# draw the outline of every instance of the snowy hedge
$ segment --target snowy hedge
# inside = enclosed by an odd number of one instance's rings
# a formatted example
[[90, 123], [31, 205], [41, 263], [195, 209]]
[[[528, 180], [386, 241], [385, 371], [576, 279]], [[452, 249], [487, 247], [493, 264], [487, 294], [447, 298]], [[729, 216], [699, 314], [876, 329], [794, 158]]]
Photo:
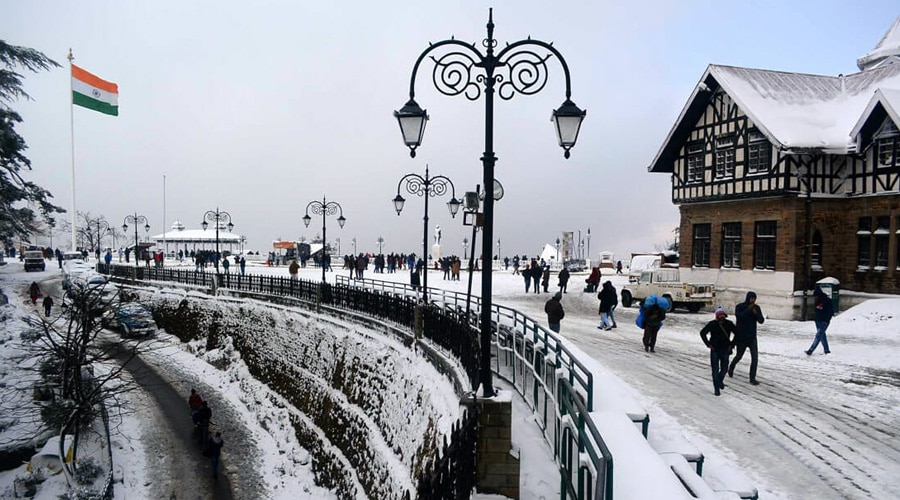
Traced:
[[431, 366], [424, 357], [403, 346], [401, 342], [360, 326], [329, 317], [314, 315], [298, 309], [240, 299], [146, 290], [138, 293], [140, 300], [153, 308], [158, 325], [185, 342], [202, 343], [208, 351], [232, 344], [252, 374], [286, 399], [309, 418], [292, 421], [299, 441], [316, 457], [315, 471], [320, 485], [335, 489], [341, 497], [400, 498], [405, 492], [414, 490], [413, 479], [434, 456], [443, 436], [449, 434], [452, 423], [459, 417], [459, 404], [451, 383]]

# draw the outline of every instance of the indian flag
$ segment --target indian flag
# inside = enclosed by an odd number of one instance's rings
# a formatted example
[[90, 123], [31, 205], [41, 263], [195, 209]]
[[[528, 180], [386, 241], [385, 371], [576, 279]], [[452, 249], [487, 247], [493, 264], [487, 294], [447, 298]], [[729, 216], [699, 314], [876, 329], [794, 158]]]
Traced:
[[72, 78], [73, 104], [97, 111], [109, 115], [118, 116], [118, 85], [100, 78], [73, 64], [72, 65]]

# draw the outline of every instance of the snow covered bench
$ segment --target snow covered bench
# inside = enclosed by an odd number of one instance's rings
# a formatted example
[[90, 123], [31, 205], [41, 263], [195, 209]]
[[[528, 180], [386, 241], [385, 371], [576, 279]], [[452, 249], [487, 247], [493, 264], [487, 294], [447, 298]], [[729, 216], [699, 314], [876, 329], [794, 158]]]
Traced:
[[599, 411], [617, 410], [625, 414], [634, 423], [641, 425], [641, 432], [644, 438], [648, 437], [650, 418], [648, 413], [641, 404], [636, 401], [629, 392], [631, 389], [615, 376], [603, 369], [594, 368], [593, 372], [595, 391], [594, 408]]
[[724, 467], [714, 462], [710, 462], [707, 467], [707, 471], [704, 480], [709, 486], [723, 498], [732, 498], [737, 497], [744, 500], [758, 500], [758, 490], [743, 473], [734, 468], [728, 467]]
[[704, 500], [718, 500], [721, 498], [701, 477], [696, 474], [694, 469], [682, 455], [675, 453], [666, 453], [661, 455], [664, 461], [681, 482], [686, 490], [690, 493], [692, 497]]
[[630, 418], [620, 411], [591, 411], [590, 416], [612, 456], [613, 478], [613, 498], [633, 498], [663, 500], [670, 499], [688, 499], [692, 498], [664, 460], [648, 443], [634, 425]]
[[704, 456], [700, 450], [690, 442], [678, 428], [664, 428], [657, 426], [652, 434], [648, 436], [648, 440], [653, 448], [662, 455], [671, 454], [676, 454], [682, 457], [689, 463], [693, 464], [697, 476], [702, 476], [704, 460]]

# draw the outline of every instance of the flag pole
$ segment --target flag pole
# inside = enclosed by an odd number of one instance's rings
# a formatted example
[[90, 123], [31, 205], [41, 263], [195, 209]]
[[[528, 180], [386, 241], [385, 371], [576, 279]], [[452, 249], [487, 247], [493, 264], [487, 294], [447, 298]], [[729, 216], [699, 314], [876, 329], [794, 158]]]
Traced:
[[164, 254], [163, 263], [168, 255], [167, 239], [166, 216], [166, 174], [163, 174], [163, 228]]
[[75, 156], [74, 133], [74, 91], [72, 79], [72, 62], [74, 58], [71, 47], [67, 58], [70, 63], [70, 118], [70, 129], [71, 161], [72, 190], [71, 211], [72, 220], [71, 227], [71, 250], [76, 252], [76, 227], [77, 221], [75, 192], [76, 194], [75, 181]]

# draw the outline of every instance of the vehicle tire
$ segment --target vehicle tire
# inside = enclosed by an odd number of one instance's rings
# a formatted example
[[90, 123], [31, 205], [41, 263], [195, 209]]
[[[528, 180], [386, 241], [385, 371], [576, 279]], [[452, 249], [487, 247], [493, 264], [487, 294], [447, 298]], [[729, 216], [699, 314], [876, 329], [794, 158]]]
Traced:
[[699, 312], [703, 305], [702, 303], [688, 303], [687, 308], [691, 313], [695, 313]]
[[631, 307], [633, 299], [631, 294], [632, 293], [627, 290], [622, 290], [621, 295], [621, 302], [624, 308], [625, 307]]
[[662, 296], [664, 298], [668, 301], [669, 305], [668, 309], [665, 311], [668, 313], [674, 311], [675, 307], [675, 303], [671, 296], [667, 294]]

